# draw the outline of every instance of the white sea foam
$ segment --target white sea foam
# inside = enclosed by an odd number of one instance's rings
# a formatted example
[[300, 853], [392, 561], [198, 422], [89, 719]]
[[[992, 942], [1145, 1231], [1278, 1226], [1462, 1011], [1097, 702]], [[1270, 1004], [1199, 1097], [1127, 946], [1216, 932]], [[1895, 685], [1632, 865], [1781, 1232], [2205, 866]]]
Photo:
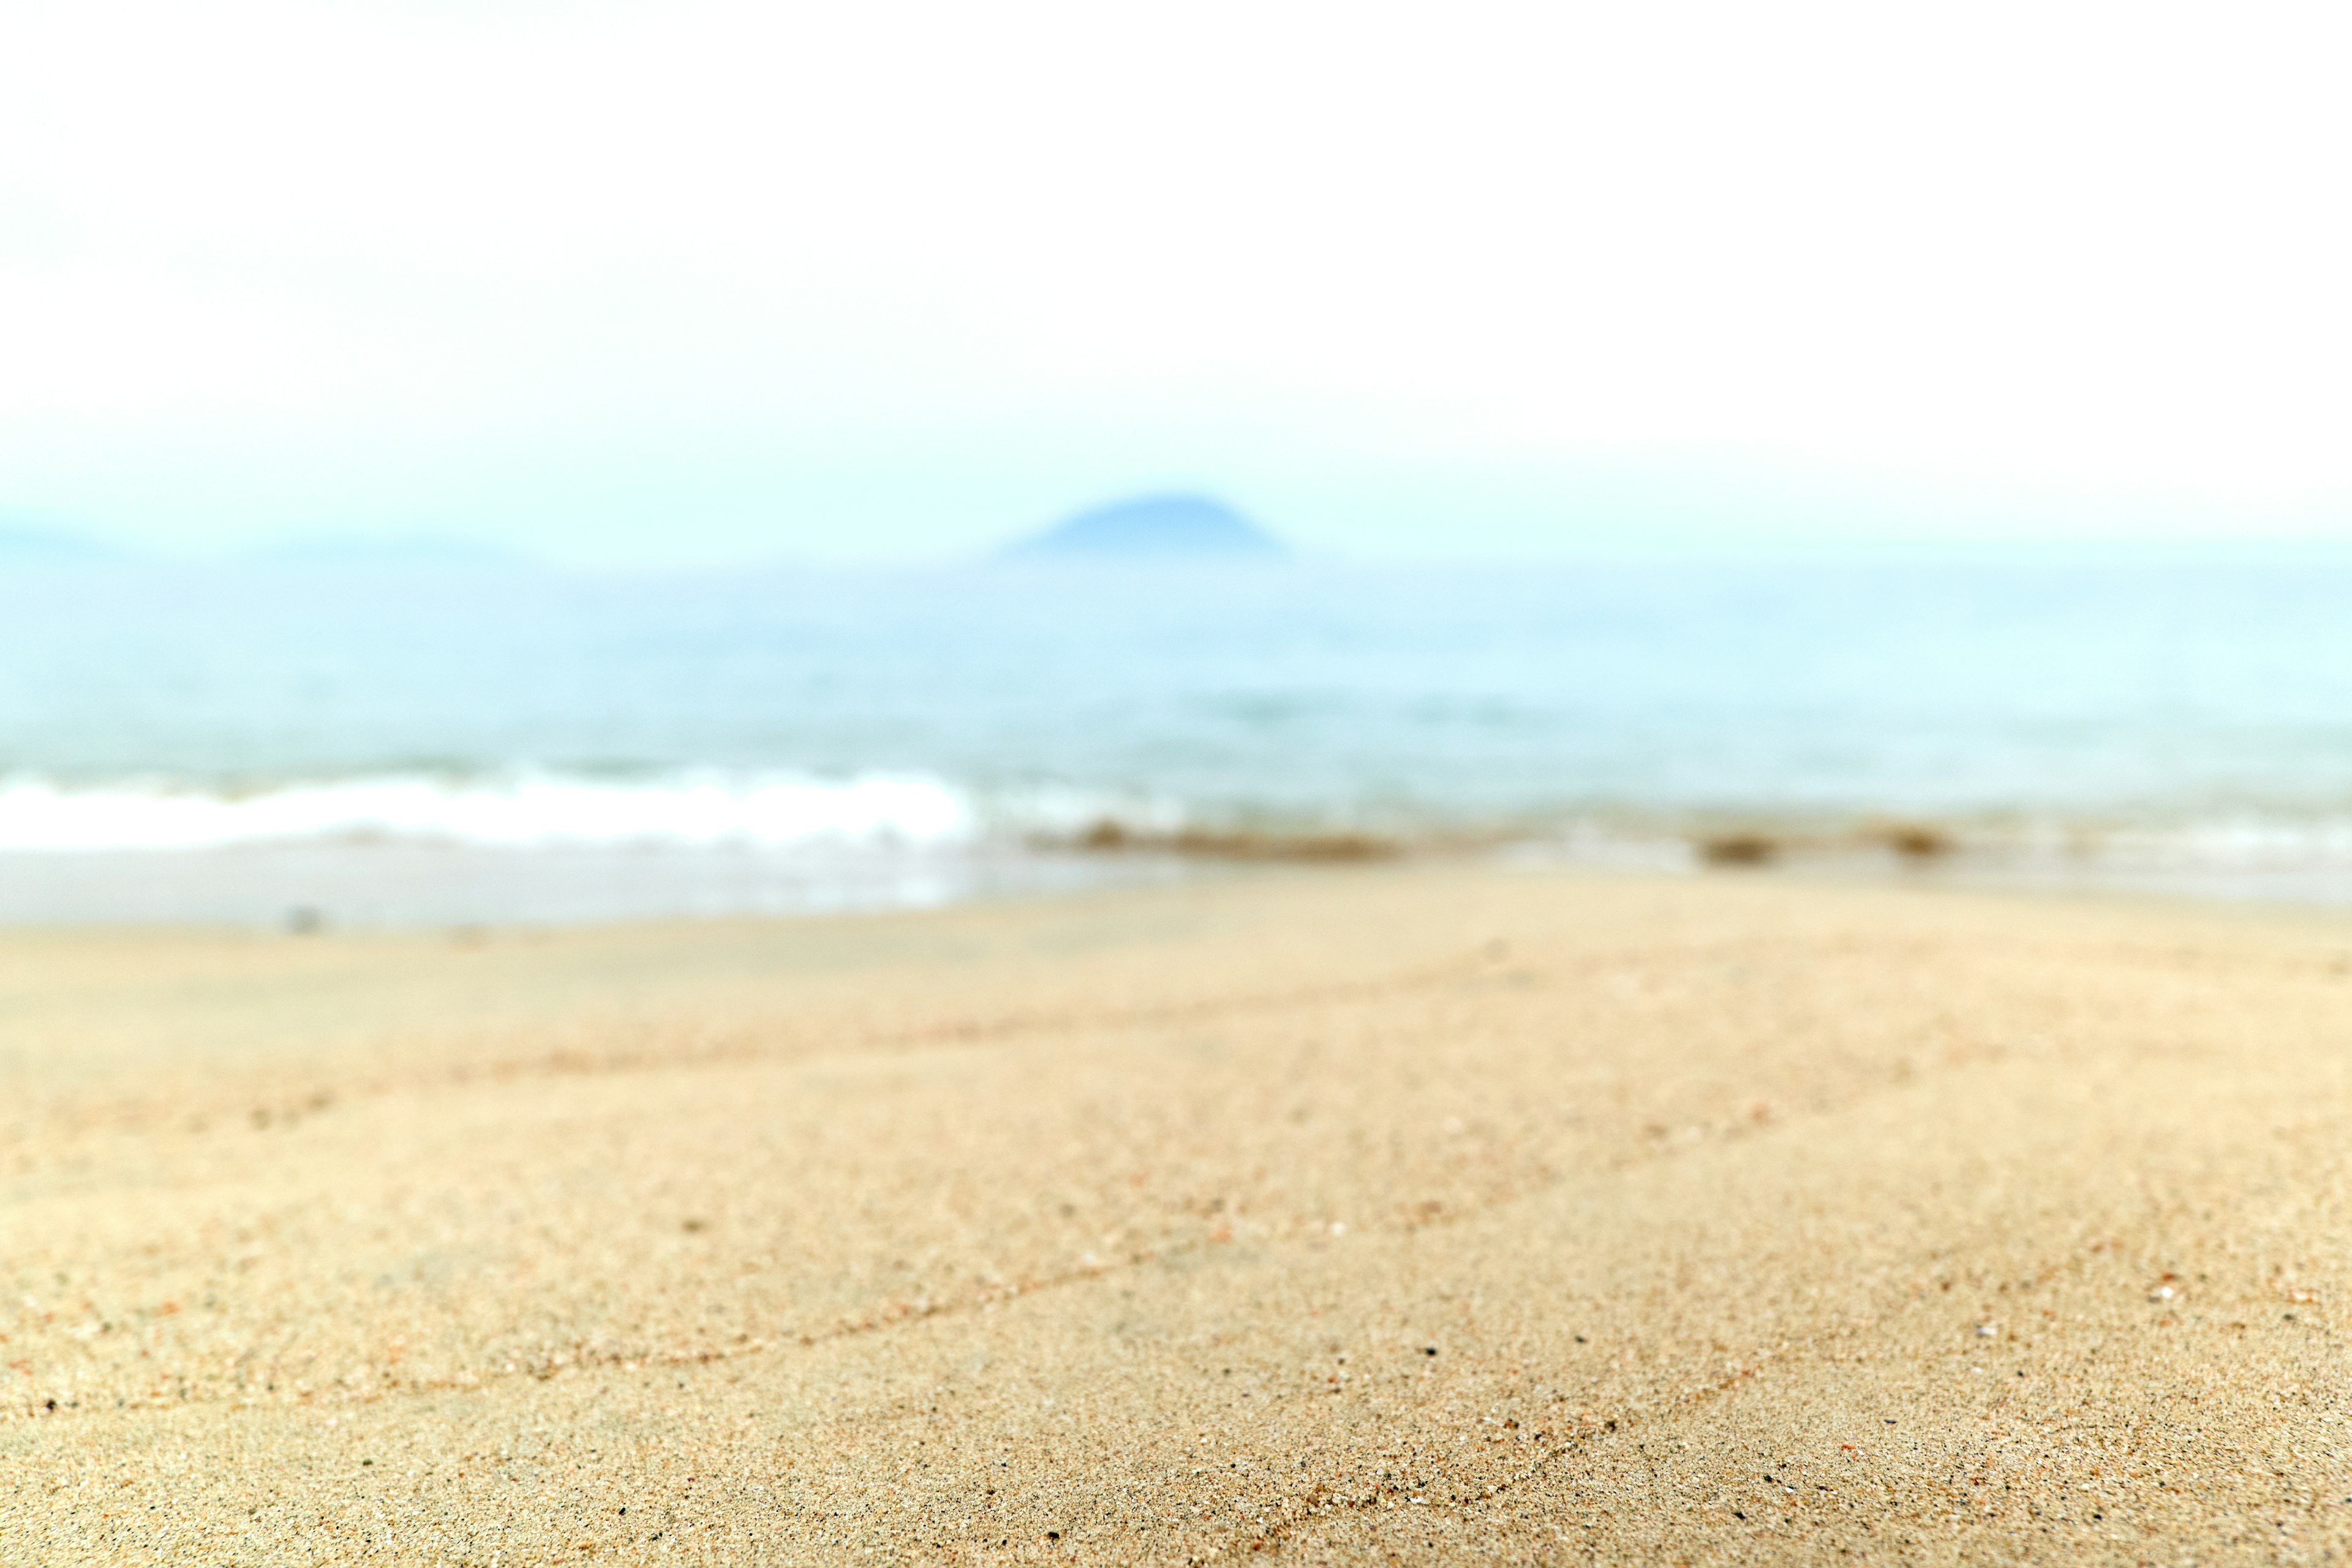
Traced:
[[802, 776], [693, 774], [626, 782], [521, 773], [501, 779], [456, 782], [413, 775], [296, 784], [236, 795], [141, 784], [70, 788], [36, 778], [0, 783], [0, 851], [195, 850], [248, 844], [378, 839], [507, 847], [648, 845], [785, 847], [806, 845], [944, 846], [968, 842], [978, 831], [975, 809], [961, 791], [925, 776], [873, 774], [832, 781]]

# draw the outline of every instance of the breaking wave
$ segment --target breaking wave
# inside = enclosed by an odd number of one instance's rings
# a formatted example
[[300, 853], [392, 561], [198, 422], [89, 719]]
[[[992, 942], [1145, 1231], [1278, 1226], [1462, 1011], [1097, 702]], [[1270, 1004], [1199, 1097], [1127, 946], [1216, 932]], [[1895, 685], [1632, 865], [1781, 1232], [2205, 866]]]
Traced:
[[931, 847], [965, 844], [979, 831], [975, 808], [964, 794], [932, 777], [877, 773], [834, 781], [797, 775], [688, 775], [626, 782], [540, 774], [457, 782], [421, 776], [390, 776], [284, 784], [241, 793], [138, 783], [70, 788], [36, 778], [0, 783], [0, 851], [193, 850], [256, 844], [378, 840], [506, 847], [658, 846], [781, 847], [821, 845]]

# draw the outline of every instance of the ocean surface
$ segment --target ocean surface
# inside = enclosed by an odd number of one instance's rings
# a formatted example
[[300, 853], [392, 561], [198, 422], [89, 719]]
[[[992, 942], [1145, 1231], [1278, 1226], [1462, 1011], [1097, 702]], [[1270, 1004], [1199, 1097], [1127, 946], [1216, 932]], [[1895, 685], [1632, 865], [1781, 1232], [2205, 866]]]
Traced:
[[1446, 852], [1678, 867], [1728, 861], [2319, 900], [2352, 900], [2352, 565], [1365, 568], [1039, 565], [927, 571], [587, 575], [518, 567], [0, 567], [0, 921], [165, 920], [374, 924], [542, 921], [866, 907], [1188, 875], [1229, 863]]

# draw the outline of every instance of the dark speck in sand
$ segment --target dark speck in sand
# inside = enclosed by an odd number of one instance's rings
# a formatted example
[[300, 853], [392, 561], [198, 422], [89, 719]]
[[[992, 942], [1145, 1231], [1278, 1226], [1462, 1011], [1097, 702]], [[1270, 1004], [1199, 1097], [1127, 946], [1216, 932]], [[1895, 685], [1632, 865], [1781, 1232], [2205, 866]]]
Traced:
[[1424, 1347], [1424, 1354], [1430, 1356], [1434, 1357], [1439, 1353], [1437, 1347], [1433, 1346]]
[[1047, 1540], [1058, 1540], [1060, 1537], [1060, 1532], [1056, 1531], [1047, 1531]]
[[1730, 833], [1704, 839], [1696, 847], [1700, 858], [1706, 865], [1719, 867], [1756, 867], [1769, 864], [1779, 857], [1781, 846], [1774, 839], [1759, 833]]
[[1885, 828], [1881, 839], [1891, 852], [1906, 859], [1921, 860], [1937, 858], [1952, 853], [1957, 846], [1950, 835], [1933, 826], [1913, 824], [1903, 824]]
[[1356, 833], [1296, 834], [1215, 831], [1192, 828], [1171, 833], [1134, 830], [1113, 819], [1105, 818], [1089, 825], [1071, 842], [1083, 850], [1100, 853], [1142, 851], [1217, 859], [1318, 862], [1360, 862], [1395, 858], [1404, 847], [1389, 839]]

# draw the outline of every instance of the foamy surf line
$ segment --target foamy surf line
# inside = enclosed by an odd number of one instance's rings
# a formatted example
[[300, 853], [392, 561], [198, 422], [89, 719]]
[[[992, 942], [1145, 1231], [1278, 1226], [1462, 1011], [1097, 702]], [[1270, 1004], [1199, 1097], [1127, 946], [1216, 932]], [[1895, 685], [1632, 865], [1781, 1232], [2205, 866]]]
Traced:
[[373, 840], [497, 848], [739, 846], [770, 849], [824, 845], [947, 847], [972, 842], [980, 828], [973, 805], [962, 793], [934, 778], [872, 773], [838, 781], [793, 776], [731, 777], [695, 775], [656, 781], [617, 782], [533, 775], [460, 783], [406, 775], [290, 784], [241, 793], [131, 784], [71, 788], [36, 779], [0, 784], [0, 852], [194, 851], [250, 846]]
[[548, 923], [896, 908], [1165, 880], [1244, 863], [1336, 864], [1460, 855], [1663, 874], [1898, 875], [1954, 884], [2133, 891], [2280, 903], [2352, 904], [2352, 811], [2097, 823], [2012, 817], [1902, 820], [1760, 813], [1731, 822], [1671, 812], [1530, 815], [1482, 826], [1446, 819], [1362, 822], [1339, 808], [1277, 814], [1063, 784], [994, 792], [922, 773], [839, 775], [702, 769], [625, 779], [517, 770], [469, 778], [385, 773], [235, 790], [183, 780], [77, 784], [22, 775], [0, 782], [0, 923], [171, 921], [397, 926]]

